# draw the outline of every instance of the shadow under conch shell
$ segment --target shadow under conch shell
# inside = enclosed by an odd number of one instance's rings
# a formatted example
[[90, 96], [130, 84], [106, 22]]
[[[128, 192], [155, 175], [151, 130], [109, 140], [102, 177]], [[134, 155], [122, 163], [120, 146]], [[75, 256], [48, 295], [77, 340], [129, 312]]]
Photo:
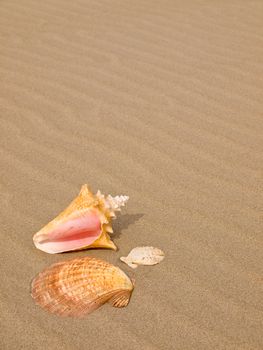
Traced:
[[116, 217], [115, 212], [121, 210], [121, 207], [125, 205], [129, 198], [128, 196], [119, 196], [113, 197], [109, 195], [105, 197], [99, 190], [95, 196], [89, 189], [87, 185], [83, 185], [79, 194], [65, 210], [34, 235], [33, 240], [36, 247], [41, 250], [51, 254], [83, 249], [90, 248], [106, 248], [118, 250], [108, 234], [113, 232], [111, 224], [111, 220]]
[[82, 317], [90, 313], [102, 305], [107, 302], [116, 307], [124, 307], [128, 305], [134, 286], [129, 277], [119, 268], [105, 261], [95, 258], [85, 257], [57, 263], [52, 265], [36, 276], [32, 283], [31, 294], [36, 303], [47, 311], [60, 316]]

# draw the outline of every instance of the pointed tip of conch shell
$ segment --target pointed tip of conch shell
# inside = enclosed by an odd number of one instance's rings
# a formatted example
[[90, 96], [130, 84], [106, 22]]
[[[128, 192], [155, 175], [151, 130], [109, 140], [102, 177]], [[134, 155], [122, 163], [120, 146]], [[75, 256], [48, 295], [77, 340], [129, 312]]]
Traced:
[[87, 196], [87, 194], [91, 196], [91, 197], [95, 197], [94, 196], [89, 187], [87, 184], [83, 184], [81, 187], [80, 192], [78, 193], [82, 194], [86, 194]]
[[77, 198], [82, 199], [86, 204], [86, 206], [89, 202], [89, 205], [93, 205], [92, 204], [96, 205], [97, 201], [97, 199], [96, 197], [90, 189], [88, 185], [87, 184], [83, 184], [85, 185], [82, 185], [78, 196]]

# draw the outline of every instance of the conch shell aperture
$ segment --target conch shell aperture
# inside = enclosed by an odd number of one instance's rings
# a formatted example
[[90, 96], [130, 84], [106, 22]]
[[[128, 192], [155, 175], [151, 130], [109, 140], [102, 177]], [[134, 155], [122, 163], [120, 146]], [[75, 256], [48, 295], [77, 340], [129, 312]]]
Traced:
[[90, 248], [107, 248], [117, 250], [117, 248], [110, 238], [109, 233], [113, 232], [111, 224], [111, 220], [116, 217], [115, 212], [121, 210], [121, 207], [125, 205], [129, 198], [128, 196], [119, 196], [113, 197], [109, 195], [105, 197], [99, 190], [95, 196], [89, 189], [87, 185], [83, 185], [79, 194], [65, 210], [34, 235], [33, 240], [36, 247], [41, 250], [51, 254], [83, 249]]
[[84, 257], [57, 263], [52, 265], [36, 276], [32, 283], [31, 294], [36, 303], [44, 309], [50, 312], [61, 316], [82, 317], [90, 313], [108, 301], [113, 307], [124, 307], [128, 305], [134, 286], [130, 279], [121, 269], [102, 260], [88, 257]]

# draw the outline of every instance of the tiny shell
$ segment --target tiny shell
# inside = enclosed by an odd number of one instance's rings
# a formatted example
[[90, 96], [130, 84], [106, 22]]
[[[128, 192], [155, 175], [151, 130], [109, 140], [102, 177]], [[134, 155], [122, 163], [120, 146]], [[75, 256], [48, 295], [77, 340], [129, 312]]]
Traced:
[[45, 252], [52, 254], [89, 248], [105, 248], [118, 250], [108, 234], [113, 232], [111, 224], [111, 220], [116, 217], [115, 212], [121, 210], [121, 207], [125, 205], [129, 198], [128, 196], [119, 196], [113, 197], [109, 195], [105, 197], [99, 190], [95, 196], [90, 190], [87, 185], [83, 185], [79, 194], [66, 209], [34, 235], [33, 240], [36, 247]]
[[130, 297], [134, 287], [133, 283], [127, 275], [119, 268], [105, 261], [94, 258], [84, 257], [57, 263], [52, 265], [36, 276], [32, 283], [31, 294], [36, 303], [44, 309], [50, 312], [61, 316], [82, 317], [90, 313], [108, 301], [113, 307], [124, 307], [128, 305]]
[[140, 265], [154, 265], [160, 263], [164, 258], [164, 252], [158, 248], [146, 246], [144, 247], [137, 247], [131, 250], [127, 257], [121, 257], [120, 260], [124, 262], [129, 266], [133, 268], [137, 268], [139, 264]]

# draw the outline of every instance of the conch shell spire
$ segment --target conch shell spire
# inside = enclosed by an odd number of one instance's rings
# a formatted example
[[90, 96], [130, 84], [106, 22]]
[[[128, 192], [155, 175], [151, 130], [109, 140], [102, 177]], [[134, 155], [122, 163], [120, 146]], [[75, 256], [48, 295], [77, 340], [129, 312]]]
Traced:
[[99, 199], [100, 200], [104, 202], [105, 208], [107, 208], [109, 210], [111, 218], [116, 216], [115, 213], [117, 211], [121, 211], [121, 207], [125, 206], [125, 205], [129, 199], [129, 196], [126, 196], [122, 195], [113, 197], [110, 195], [108, 195], [105, 199], [105, 196], [100, 193], [102, 192], [98, 191], [96, 195]]
[[119, 196], [113, 197], [109, 195], [105, 197], [99, 190], [95, 196], [90, 190], [87, 185], [83, 185], [79, 194], [65, 210], [49, 223], [34, 235], [33, 239], [35, 246], [39, 249], [51, 254], [83, 249], [90, 248], [106, 248], [118, 250], [108, 234], [113, 232], [111, 224], [111, 220], [116, 217], [115, 212], [119, 211], [125, 205], [129, 198], [128, 196]]

